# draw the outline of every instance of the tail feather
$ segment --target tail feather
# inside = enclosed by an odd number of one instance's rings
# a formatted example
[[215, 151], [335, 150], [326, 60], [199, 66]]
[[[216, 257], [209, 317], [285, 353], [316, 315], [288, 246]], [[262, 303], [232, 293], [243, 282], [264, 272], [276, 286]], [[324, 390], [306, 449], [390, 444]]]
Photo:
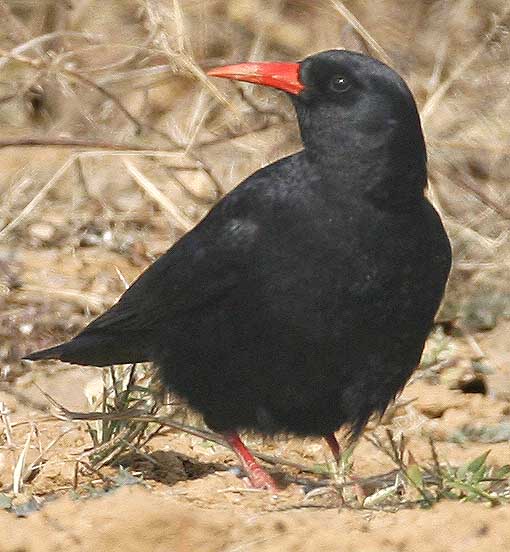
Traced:
[[71, 340], [60, 345], [31, 353], [23, 358], [27, 360], [55, 359], [74, 364], [100, 367], [115, 364], [125, 364], [150, 361], [150, 355], [146, 354], [145, 348], [141, 342], [140, 337], [137, 339], [125, 334], [120, 336], [107, 336], [82, 333]]
[[62, 346], [55, 346], [50, 348], [38, 351], [31, 353], [22, 358], [25, 360], [29, 360], [34, 361], [44, 359], [60, 359], [61, 349], [62, 351]]

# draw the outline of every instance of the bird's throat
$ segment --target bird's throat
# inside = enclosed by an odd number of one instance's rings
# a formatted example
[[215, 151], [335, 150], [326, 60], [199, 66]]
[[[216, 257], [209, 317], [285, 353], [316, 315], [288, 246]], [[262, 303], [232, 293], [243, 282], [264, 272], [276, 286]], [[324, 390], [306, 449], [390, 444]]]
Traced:
[[407, 164], [400, 164], [398, 158], [392, 159], [386, 155], [378, 155], [376, 151], [353, 151], [343, 148], [333, 154], [324, 155], [320, 150], [305, 148], [304, 153], [310, 167], [310, 172], [318, 176], [314, 181], [314, 185], [320, 188], [321, 195], [331, 201], [338, 201], [343, 202], [357, 198], [367, 199], [380, 208], [394, 211], [411, 210], [423, 200], [427, 179], [426, 165], [424, 159], [408, 160]]

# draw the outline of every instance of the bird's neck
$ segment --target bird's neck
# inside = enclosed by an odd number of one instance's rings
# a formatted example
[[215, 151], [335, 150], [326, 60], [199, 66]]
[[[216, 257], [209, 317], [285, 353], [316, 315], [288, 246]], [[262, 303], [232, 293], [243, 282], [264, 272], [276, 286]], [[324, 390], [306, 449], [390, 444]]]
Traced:
[[337, 198], [342, 201], [347, 197], [363, 197], [383, 208], [394, 210], [409, 210], [422, 202], [427, 180], [426, 157], [424, 144], [413, 147], [408, 144], [374, 144], [371, 148], [357, 144], [339, 144], [337, 150], [329, 144], [305, 143], [305, 155], [314, 172], [320, 175], [318, 181], [323, 193], [332, 199]]

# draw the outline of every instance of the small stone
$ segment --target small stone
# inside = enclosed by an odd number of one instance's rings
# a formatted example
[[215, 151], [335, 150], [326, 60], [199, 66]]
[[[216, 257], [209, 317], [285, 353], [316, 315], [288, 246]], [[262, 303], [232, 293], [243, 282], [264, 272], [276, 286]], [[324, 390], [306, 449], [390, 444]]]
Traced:
[[34, 325], [30, 323], [24, 323], [19, 326], [19, 328], [20, 332], [24, 335], [30, 335], [32, 332], [34, 328]]
[[32, 237], [37, 239], [43, 242], [49, 242], [54, 238], [56, 231], [55, 227], [52, 225], [44, 222], [31, 224], [29, 228], [29, 232]]

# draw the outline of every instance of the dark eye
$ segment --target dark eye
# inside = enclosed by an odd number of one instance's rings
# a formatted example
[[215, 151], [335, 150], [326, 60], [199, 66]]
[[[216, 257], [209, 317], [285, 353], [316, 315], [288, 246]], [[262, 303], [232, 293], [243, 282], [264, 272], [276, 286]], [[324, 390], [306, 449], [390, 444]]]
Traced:
[[347, 78], [341, 75], [335, 75], [330, 81], [329, 86], [332, 91], [337, 93], [341, 93], [345, 92], [351, 88], [351, 84]]

